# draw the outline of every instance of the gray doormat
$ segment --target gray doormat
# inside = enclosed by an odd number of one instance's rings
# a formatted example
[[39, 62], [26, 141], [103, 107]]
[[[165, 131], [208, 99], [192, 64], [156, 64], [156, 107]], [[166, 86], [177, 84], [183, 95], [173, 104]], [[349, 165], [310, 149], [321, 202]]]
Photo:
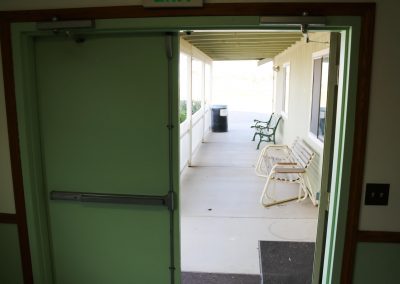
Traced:
[[315, 243], [311, 242], [292, 242], [270, 241], [259, 241], [260, 255], [260, 263], [262, 278], [262, 283], [275, 284], [306, 284], [311, 283], [313, 266], [314, 252]]
[[210, 273], [192, 272], [182, 272], [182, 284], [260, 284], [261, 279], [259, 275], [235, 274]]

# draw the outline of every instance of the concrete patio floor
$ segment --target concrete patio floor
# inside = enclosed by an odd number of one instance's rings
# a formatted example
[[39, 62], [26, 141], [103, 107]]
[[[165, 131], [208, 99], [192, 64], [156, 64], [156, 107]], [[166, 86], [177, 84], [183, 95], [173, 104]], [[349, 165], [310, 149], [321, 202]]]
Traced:
[[[318, 208], [312, 205], [309, 199], [302, 202], [292, 202], [268, 208], [263, 207], [258, 201], [266, 179], [254, 175], [254, 166], [259, 153], [256, 149], [256, 142], [251, 141], [253, 133], [249, 127], [255, 117], [264, 118], [261, 114], [234, 112], [229, 112], [229, 131], [225, 133], [210, 133], [193, 158], [192, 167], [186, 168], [181, 176], [181, 253], [182, 271], [246, 274], [260, 274], [258, 244], [258, 240], [295, 241], [314, 242], [316, 237], [317, 220]], [[297, 193], [297, 185], [277, 184], [276, 191]]]

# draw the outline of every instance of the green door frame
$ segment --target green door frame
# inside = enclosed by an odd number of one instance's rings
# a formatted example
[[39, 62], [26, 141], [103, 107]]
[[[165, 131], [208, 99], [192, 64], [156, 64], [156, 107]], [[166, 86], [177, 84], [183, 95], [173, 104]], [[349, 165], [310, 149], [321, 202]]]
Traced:
[[[13, 178], [25, 283], [33, 283], [33, 277], [39, 283], [48, 283], [52, 276], [45, 274], [51, 262], [46, 251], [47, 235], [45, 230], [46, 224], [42, 217], [45, 212], [31, 210], [41, 204], [39, 200], [24, 191], [24, 186], [34, 185], [38, 176], [31, 164], [37, 157], [26, 139], [34, 134], [28, 132], [24, 118], [31, 110], [25, 108], [23, 97], [27, 98], [35, 83], [30, 75], [34, 71], [24, 68], [30, 59], [28, 37], [37, 33], [34, 22], [49, 20], [56, 16], [62, 20], [85, 19], [96, 19], [96, 29], [120, 32], [124, 30], [173, 31], [184, 29], [260, 29], [258, 16], [300, 16], [305, 10], [310, 15], [328, 16], [327, 21], [328, 26], [344, 32], [349, 39], [346, 60], [344, 90], [342, 94], [343, 103], [338, 125], [340, 129], [337, 133], [338, 141], [337, 172], [333, 178], [336, 182], [337, 193], [331, 197], [329, 226], [330, 242], [327, 246], [325, 266], [325, 278], [328, 283], [351, 282], [355, 249], [358, 235], [358, 221], [363, 179], [363, 172], [368, 113], [369, 91], [369, 80], [371, 72], [372, 47], [375, 4], [344, 4], [300, 3], [288, 5], [281, 3], [261, 3], [257, 4], [208, 4], [200, 9], [148, 10], [138, 6], [34, 11], [26, 12], [5, 12], [0, 14], [2, 31], [1, 40], [4, 71], [5, 91]], [[174, 136], [174, 151], [178, 154], [179, 134], [175, 129]], [[176, 255], [179, 256], [179, 231], [175, 226]], [[179, 175], [178, 155], [174, 159], [174, 177]], [[179, 225], [179, 214], [175, 214], [175, 222]], [[174, 90], [178, 89], [176, 73]], [[16, 22], [26, 22], [17, 24], [10, 24]], [[179, 280], [179, 269], [176, 275]]]

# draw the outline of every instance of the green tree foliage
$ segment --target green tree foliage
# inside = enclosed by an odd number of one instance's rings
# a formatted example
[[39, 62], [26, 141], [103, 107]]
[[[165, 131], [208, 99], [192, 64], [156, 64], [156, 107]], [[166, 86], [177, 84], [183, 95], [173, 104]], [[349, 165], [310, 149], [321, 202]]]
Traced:
[[180, 101], [179, 114], [179, 119], [180, 123], [184, 122], [186, 120], [187, 114], [187, 109], [186, 100], [182, 100]]
[[[182, 100], [180, 101], [179, 112], [179, 119], [180, 123], [184, 122], [186, 120], [187, 116], [187, 107], [186, 100]], [[201, 101], [192, 101], [192, 114], [196, 113], [201, 107]]]
[[201, 107], [201, 101], [192, 101], [192, 114], [196, 113]]

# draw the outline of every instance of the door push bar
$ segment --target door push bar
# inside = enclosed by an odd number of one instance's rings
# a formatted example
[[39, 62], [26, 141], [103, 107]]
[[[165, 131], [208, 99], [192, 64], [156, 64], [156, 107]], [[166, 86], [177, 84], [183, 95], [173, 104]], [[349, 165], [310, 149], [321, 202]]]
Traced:
[[163, 196], [139, 195], [117, 194], [92, 193], [78, 192], [55, 191], [50, 191], [50, 200], [60, 200], [65, 201], [86, 202], [103, 203], [122, 204], [134, 204], [138, 205], [159, 206], [166, 206], [170, 210], [174, 210], [174, 199], [173, 192], [169, 192], [169, 193]]

